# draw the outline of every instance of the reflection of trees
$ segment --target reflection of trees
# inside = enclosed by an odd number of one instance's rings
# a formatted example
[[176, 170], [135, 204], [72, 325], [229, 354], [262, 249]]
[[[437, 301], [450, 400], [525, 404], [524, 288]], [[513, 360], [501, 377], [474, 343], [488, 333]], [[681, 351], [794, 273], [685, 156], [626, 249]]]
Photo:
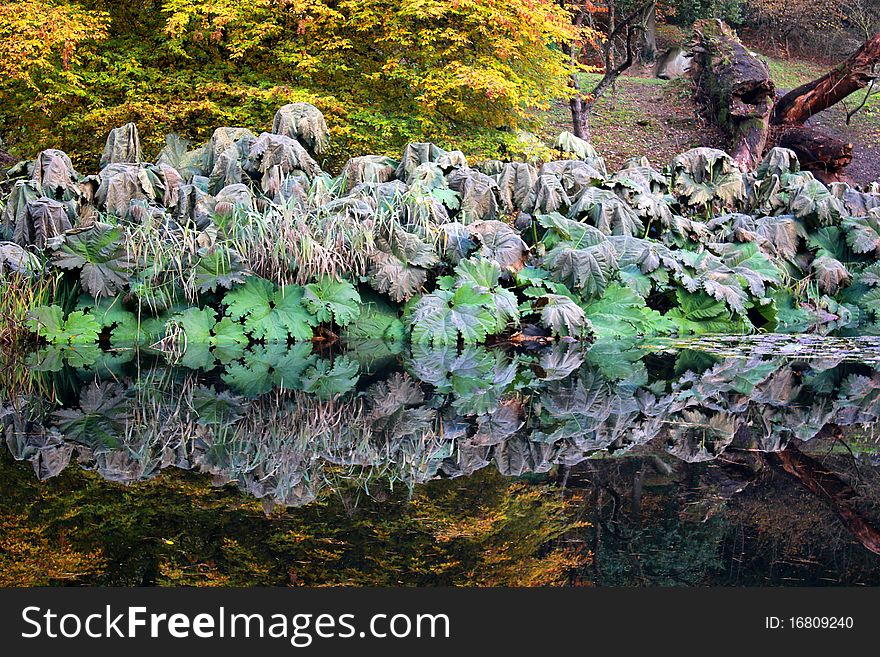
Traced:
[[411, 495], [403, 488], [375, 487], [372, 496], [365, 496], [356, 481], [340, 480], [333, 494], [323, 494], [311, 504], [266, 515], [257, 500], [239, 494], [234, 487], [213, 488], [208, 480], [171, 467], [164, 475], [125, 490], [94, 473], [71, 467], [47, 482], [39, 482], [5, 455], [0, 458], [0, 549], [0, 577], [6, 585], [61, 583], [93, 583], [107, 585], [485, 585], [557, 585], [567, 583], [572, 571], [583, 566], [589, 554], [564, 536], [578, 528], [572, 519], [571, 500], [563, 500], [547, 486], [510, 481], [488, 468], [467, 479], [430, 481]]

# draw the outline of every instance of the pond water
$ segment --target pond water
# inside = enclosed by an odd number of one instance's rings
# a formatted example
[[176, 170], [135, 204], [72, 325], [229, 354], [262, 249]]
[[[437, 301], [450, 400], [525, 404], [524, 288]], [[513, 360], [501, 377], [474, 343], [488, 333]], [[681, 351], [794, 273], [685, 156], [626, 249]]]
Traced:
[[646, 342], [606, 341], [591, 345], [561, 344], [541, 349], [478, 348], [410, 349], [380, 342], [323, 349], [310, 344], [261, 346], [225, 356], [195, 347], [163, 358], [126, 351], [54, 349], [8, 358], [0, 370], [0, 411], [6, 444], [0, 464], [0, 584], [219, 585], [829, 585], [880, 584], [880, 339], [769, 335]]

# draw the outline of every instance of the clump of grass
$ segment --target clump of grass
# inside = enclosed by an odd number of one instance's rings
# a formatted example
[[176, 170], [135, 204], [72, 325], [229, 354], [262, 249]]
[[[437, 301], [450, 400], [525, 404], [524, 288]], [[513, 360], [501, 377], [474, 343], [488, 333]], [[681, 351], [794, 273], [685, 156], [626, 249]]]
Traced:
[[51, 276], [43, 272], [31, 275], [0, 270], [0, 343], [4, 348], [21, 346], [34, 338], [28, 326], [28, 315], [34, 309], [43, 305], [49, 305], [56, 302], [56, 291], [60, 285], [61, 273]]

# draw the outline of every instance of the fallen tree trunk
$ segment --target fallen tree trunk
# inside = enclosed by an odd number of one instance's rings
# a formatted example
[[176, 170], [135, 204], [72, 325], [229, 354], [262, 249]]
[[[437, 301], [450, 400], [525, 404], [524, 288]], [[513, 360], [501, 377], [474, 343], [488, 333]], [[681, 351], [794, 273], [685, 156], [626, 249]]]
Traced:
[[813, 172], [826, 183], [840, 180], [840, 172], [852, 162], [853, 156], [853, 143], [848, 143], [811, 128], [800, 126], [782, 127], [775, 145], [792, 150], [797, 156], [802, 168]]
[[877, 66], [880, 61], [880, 33], [877, 33], [862, 46], [848, 59], [821, 77], [791, 91], [777, 102], [772, 119], [774, 124], [802, 124], [814, 115], [839, 102], [854, 92], [866, 87], [878, 75]]
[[880, 555], [880, 532], [855, 508], [854, 499], [859, 496], [851, 486], [816, 460], [806, 455], [793, 445], [789, 445], [785, 450], [768, 456], [777, 465], [800, 482], [804, 487], [830, 507], [836, 514], [848, 531], [866, 548], [872, 552]]
[[775, 88], [767, 65], [745, 48], [734, 32], [720, 21], [699, 21], [695, 27], [695, 41], [691, 71], [701, 98], [730, 139], [732, 155], [743, 171], [755, 168], [764, 156], [775, 96]]

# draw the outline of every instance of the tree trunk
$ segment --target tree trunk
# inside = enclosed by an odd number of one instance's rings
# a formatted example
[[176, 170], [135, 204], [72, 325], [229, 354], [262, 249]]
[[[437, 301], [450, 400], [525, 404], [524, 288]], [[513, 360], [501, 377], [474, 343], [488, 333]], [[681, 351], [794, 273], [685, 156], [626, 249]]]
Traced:
[[840, 64], [820, 78], [795, 89], [784, 96], [776, 105], [773, 118], [774, 124], [802, 124], [815, 114], [839, 102], [854, 92], [864, 88], [878, 75], [877, 66], [880, 61], [880, 33], [877, 33], [862, 46], [847, 60]]
[[656, 1], [648, 7], [646, 13], [644, 35], [642, 46], [639, 55], [640, 62], [644, 65], [651, 65], [656, 61], [657, 55], [656, 27]]
[[575, 136], [588, 141], [590, 137], [590, 128], [589, 121], [593, 103], [586, 102], [579, 91], [569, 102], [571, 112], [573, 129], [572, 131]]
[[770, 455], [771, 460], [800, 482], [809, 491], [824, 502], [833, 510], [850, 533], [866, 548], [872, 552], [880, 555], [880, 532], [859, 513], [853, 502], [857, 495], [856, 491], [836, 474], [830, 471], [817, 461], [803, 453], [793, 445], [789, 445], [786, 450]]
[[719, 21], [701, 21], [695, 27], [696, 40], [691, 68], [698, 90], [699, 95], [730, 139], [731, 154], [744, 172], [760, 164], [765, 150], [775, 94], [775, 87], [766, 64], [746, 49], [731, 29]]

